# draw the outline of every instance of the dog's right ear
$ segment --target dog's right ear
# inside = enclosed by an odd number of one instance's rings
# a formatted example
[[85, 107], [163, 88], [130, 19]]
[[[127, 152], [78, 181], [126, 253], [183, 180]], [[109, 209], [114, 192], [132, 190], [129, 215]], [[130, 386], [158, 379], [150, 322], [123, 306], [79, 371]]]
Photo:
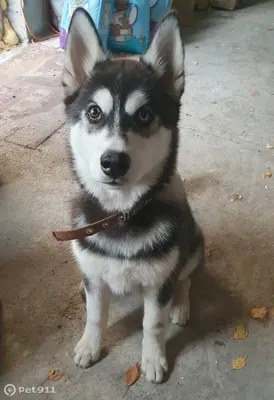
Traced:
[[66, 96], [69, 96], [76, 92], [83, 84], [93, 69], [95, 64], [98, 62], [106, 60], [107, 57], [103, 49], [102, 44], [94, 24], [90, 16], [83, 8], [79, 7], [74, 12], [69, 27], [66, 45], [63, 78], [62, 80]]

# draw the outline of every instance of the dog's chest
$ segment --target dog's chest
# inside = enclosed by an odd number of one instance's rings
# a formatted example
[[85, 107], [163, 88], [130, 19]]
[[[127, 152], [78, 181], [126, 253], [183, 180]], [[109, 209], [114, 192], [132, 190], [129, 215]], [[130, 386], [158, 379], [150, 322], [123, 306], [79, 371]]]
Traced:
[[113, 293], [120, 294], [124, 294], [137, 289], [140, 287], [161, 286], [167, 278], [177, 261], [179, 252], [177, 247], [172, 248], [169, 253], [160, 258], [154, 259], [153, 258], [136, 260], [120, 259], [98, 255], [82, 249], [76, 241], [73, 245], [73, 251], [78, 261], [82, 273], [89, 279], [96, 284], [100, 280], [104, 281], [109, 286]]

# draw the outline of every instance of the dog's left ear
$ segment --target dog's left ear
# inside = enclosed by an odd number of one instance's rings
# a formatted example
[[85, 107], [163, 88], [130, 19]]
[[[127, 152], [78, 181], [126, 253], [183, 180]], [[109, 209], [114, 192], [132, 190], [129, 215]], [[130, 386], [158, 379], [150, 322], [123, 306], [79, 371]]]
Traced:
[[79, 7], [74, 12], [69, 27], [65, 52], [65, 58], [63, 76], [63, 84], [65, 91], [65, 95], [69, 96], [76, 92], [82, 85], [92, 71], [96, 63], [102, 61], [106, 60], [107, 57], [103, 49], [99, 35], [91, 18], [87, 12], [83, 8]]
[[172, 11], [164, 17], [157, 27], [153, 38], [146, 52], [142, 58], [144, 62], [152, 67], [162, 82], [167, 91], [179, 100], [184, 90], [184, 47], [182, 39], [179, 20], [176, 12]]

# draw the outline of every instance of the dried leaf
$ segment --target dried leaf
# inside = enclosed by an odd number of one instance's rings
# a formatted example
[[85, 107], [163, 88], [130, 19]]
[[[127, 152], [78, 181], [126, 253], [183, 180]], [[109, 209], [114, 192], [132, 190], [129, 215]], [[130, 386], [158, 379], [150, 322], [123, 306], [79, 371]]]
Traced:
[[242, 324], [240, 324], [234, 328], [233, 339], [238, 340], [245, 340], [248, 335], [248, 333], [244, 325]]
[[246, 357], [240, 357], [232, 359], [232, 369], [236, 370], [244, 368], [246, 365]]
[[274, 316], [274, 307], [272, 307], [270, 311], [272, 316], [273, 318]]
[[249, 312], [249, 314], [252, 319], [256, 319], [264, 323], [265, 324], [267, 324], [268, 318], [268, 312], [266, 307], [253, 307]]
[[195, 60], [191, 61], [194, 63], [192, 64], [198, 65], [198, 62]]
[[239, 194], [235, 195], [230, 199], [231, 202], [239, 200], [242, 200], [243, 198], [243, 196], [241, 195], [237, 195]]
[[218, 249], [214, 247], [206, 249], [205, 254], [207, 258], [211, 258], [214, 251]]
[[58, 381], [63, 377], [63, 373], [58, 370], [52, 369], [50, 369], [48, 374], [48, 378], [49, 380]]
[[274, 146], [273, 146], [269, 144], [267, 144], [266, 147], [266, 149], [274, 149]]
[[135, 364], [130, 367], [124, 372], [124, 381], [127, 386], [131, 386], [139, 379], [140, 375], [140, 369], [139, 364]]
[[267, 170], [264, 174], [265, 179], [266, 177], [270, 177], [268, 178], [272, 177], [272, 172], [269, 170]]
[[255, 92], [251, 92], [250, 95], [253, 96], [258, 96], [260, 93], [257, 91], [253, 91]]

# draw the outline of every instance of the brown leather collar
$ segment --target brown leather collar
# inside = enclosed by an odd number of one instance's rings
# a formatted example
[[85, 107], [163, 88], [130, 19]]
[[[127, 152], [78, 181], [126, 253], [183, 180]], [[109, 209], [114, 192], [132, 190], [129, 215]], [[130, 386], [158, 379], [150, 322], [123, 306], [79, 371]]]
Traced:
[[98, 221], [96, 221], [83, 227], [69, 230], [57, 231], [52, 232], [53, 236], [59, 241], [67, 241], [84, 238], [85, 237], [91, 236], [116, 224], [120, 221], [127, 221], [140, 212], [147, 204], [151, 202], [152, 198], [146, 198], [141, 200], [133, 210], [126, 213], [118, 212], [110, 215]]

